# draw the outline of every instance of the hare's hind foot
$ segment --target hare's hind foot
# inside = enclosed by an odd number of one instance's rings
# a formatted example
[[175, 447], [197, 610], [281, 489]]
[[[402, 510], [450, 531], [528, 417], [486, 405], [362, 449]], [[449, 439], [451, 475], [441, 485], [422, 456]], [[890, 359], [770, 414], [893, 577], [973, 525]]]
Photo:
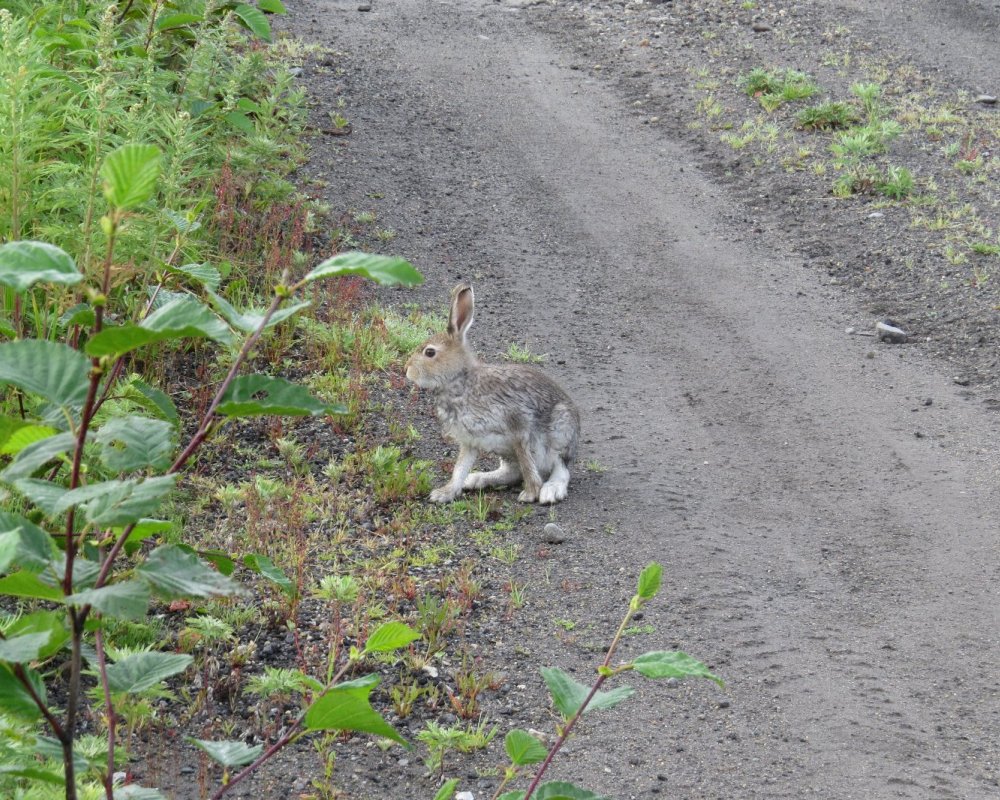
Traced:
[[568, 486], [570, 475], [569, 470], [561, 460], [557, 460], [555, 465], [548, 479], [542, 486], [538, 495], [538, 502], [545, 504], [553, 504], [566, 498], [568, 493]]
[[521, 471], [515, 462], [511, 462], [501, 459], [499, 467], [493, 471], [485, 472], [474, 472], [468, 475], [463, 484], [463, 489], [479, 489], [497, 486], [506, 486], [516, 483], [521, 480]]

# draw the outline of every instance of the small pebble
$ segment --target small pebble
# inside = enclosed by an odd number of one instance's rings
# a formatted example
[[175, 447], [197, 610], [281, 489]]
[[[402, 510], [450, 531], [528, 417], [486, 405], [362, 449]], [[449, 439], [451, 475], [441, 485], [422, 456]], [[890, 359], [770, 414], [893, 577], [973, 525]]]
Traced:
[[876, 334], [880, 341], [896, 344], [906, 343], [909, 335], [902, 329], [897, 326], [890, 320], [878, 321], [875, 328]]
[[764, 22], [756, 22], [752, 24], [752, 30], [755, 32], [768, 32], [773, 30], [772, 26]]
[[544, 540], [546, 543], [553, 544], [558, 544], [563, 543], [566, 539], [566, 535], [562, 528], [554, 523], [549, 522], [545, 525], [543, 530]]
[[998, 100], [996, 96], [985, 94], [980, 95], [976, 98], [976, 102], [981, 104], [988, 105], [993, 105], [997, 104]]
[[360, 12], [370, 12], [372, 9], [372, 4], [365, 3], [358, 6], [357, 9]]

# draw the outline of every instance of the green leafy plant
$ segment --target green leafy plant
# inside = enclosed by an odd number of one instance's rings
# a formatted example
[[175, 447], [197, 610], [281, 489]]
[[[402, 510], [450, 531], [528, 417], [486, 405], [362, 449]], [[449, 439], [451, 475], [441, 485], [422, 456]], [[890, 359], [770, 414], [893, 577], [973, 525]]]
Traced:
[[911, 172], [904, 167], [894, 166], [889, 166], [877, 186], [879, 192], [888, 197], [895, 200], [901, 200], [911, 195], [914, 189], [914, 180]]
[[830, 101], [803, 109], [796, 115], [797, 124], [803, 129], [810, 130], [830, 131], [845, 128], [857, 122], [858, 116], [854, 109], [846, 103], [835, 101]]
[[[141, 552], [138, 545], [170, 526], [154, 517], [202, 445], [229, 419], [270, 415], [303, 416], [337, 413], [337, 407], [319, 401], [294, 383], [260, 374], [240, 374], [262, 333], [305, 307], [295, 299], [313, 281], [350, 274], [385, 284], [418, 283], [421, 276], [404, 260], [352, 252], [332, 257], [293, 282], [287, 270], [274, 287], [270, 304], [261, 312], [239, 312], [203, 285], [219, 314], [191, 293], [176, 293], [154, 311], [129, 320], [129, 300], [111, 292], [116, 249], [133, 220], [149, 214], [164, 163], [158, 148], [133, 142], [110, 152], [99, 170], [108, 212], [98, 221], [105, 240], [101, 269], [88, 278], [65, 251], [48, 243], [16, 241], [0, 246], [0, 284], [21, 295], [42, 287], [82, 286], [92, 314], [74, 345], [32, 337], [0, 344], [0, 382], [18, 394], [18, 414], [0, 417], [0, 445], [12, 457], [0, 473], [0, 483], [19, 498], [20, 512], [0, 511], [0, 594], [27, 602], [45, 601], [56, 609], [25, 613], [6, 628], [0, 641], [0, 712], [31, 723], [42, 723], [52, 734], [62, 761], [62, 771], [34, 766], [32, 753], [50, 753], [49, 740], [38, 735], [5, 770], [64, 786], [67, 800], [78, 798], [78, 779], [93, 774], [111, 799], [117, 752], [116, 700], [146, 693], [191, 667], [192, 655], [142, 650], [108, 662], [104, 620], [142, 620], [151, 601], [197, 600], [239, 595], [244, 589], [231, 577], [237, 562], [222, 552], [199, 554], [184, 545], [164, 544]], [[371, 707], [368, 698], [380, 679], [374, 674], [343, 681], [345, 674], [368, 655], [404, 647], [418, 635], [401, 623], [388, 623], [370, 635], [364, 648], [354, 648], [327, 682], [309, 679], [309, 703], [283, 737], [263, 752], [239, 742], [195, 742], [226, 769], [244, 767], [213, 794], [217, 799], [299, 735], [315, 731], [354, 730], [403, 741]], [[145, 386], [146, 413], [103, 403], [122, 382], [123, 367], [130, 355], [156, 345], [204, 339], [234, 347], [236, 355], [206, 408], [189, 423], [164, 392]], [[85, 699], [81, 682], [85, 660], [97, 675], [108, 728], [105, 762], [79, 764], [78, 723]], [[242, 563], [290, 592], [295, 588], [267, 558], [249, 554]], [[227, 629], [203, 620], [188, 623], [193, 636], [224, 635]], [[66, 675], [58, 706], [46, 687]]]
[[785, 103], [809, 98], [818, 92], [819, 88], [810, 76], [800, 71], [788, 69], [771, 71], [758, 67], [739, 77], [738, 84], [742, 91], [749, 96], [757, 99], [765, 110], [773, 111]]
[[[572, 783], [559, 781], [542, 782], [546, 771], [584, 714], [597, 710], [614, 708], [632, 696], [634, 690], [626, 685], [604, 691], [603, 686], [609, 680], [630, 672], [654, 679], [671, 678], [680, 679], [692, 677], [709, 679], [722, 686], [722, 681], [703, 664], [680, 651], [651, 651], [625, 662], [614, 664], [614, 656], [633, 616], [659, 592], [662, 576], [662, 567], [653, 561], [640, 573], [636, 591], [591, 685], [580, 684], [566, 672], [557, 668], [542, 668], [542, 676], [562, 721], [557, 727], [555, 741], [549, 748], [532, 733], [518, 729], [510, 731], [505, 738], [505, 750], [510, 762], [504, 770], [502, 781], [493, 796], [493, 800], [528, 800], [532, 797], [565, 798], [572, 800], [603, 800], [596, 795]], [[525, 791], [504, 791], [510, 784], [523, 776], [528, 767], [539, 765]], [[455, 794], [459, 781], [448, 782], [435, 799], [448, 800]]]

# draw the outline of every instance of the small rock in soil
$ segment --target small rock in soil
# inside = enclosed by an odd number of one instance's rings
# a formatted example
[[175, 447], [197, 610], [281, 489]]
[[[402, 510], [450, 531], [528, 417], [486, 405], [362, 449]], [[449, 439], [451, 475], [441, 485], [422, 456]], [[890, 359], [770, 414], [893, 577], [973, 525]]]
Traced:
[[998, 98], [993, 95], [984, 94], [980, 95], [976, 98], [976, 102], [987, 105], [994, 105], [998, 103]]
[[896, 344], [905, 343], [908, 338], [908, 334], [902, 329], [895, 325], [892, 320], [878, 321], [876, 327], [876, 334], [880, 341]]
[[564, 542], [566, 538], [565, 533], [562, 528], [554, 523], [549, 523], [545, 524], [543, 531], [545, 542], [551, 544], [559, 544]]
[[768, 32], [773, 30], [772, 26], [764, 22], [756, 22], [752, 24], [752, 30], [755, 32]]
[[372, 8], [371, 4], [364, 3], [358, 6], [357, 10], [360, 12], [371, 12]]

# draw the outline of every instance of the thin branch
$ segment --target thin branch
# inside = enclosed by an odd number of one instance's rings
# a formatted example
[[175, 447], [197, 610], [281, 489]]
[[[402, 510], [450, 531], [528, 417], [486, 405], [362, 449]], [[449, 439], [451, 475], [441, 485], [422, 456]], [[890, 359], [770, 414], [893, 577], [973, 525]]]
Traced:
[[36, 692], [34, 686], [28, 677], [23, 664], [18, 663], [13, 665], [13, 672], [15, 676], [23, 686], [49, 725], [57, 739], [62, 743], [65, 742], [67, 735], [65, 730], [49, 709], [42, 698]]
[[276, 295], [257, 328], [244, 343], [226, 377], [222, 382], [216, 394], [204, 415], [201, 424], [182, 453], [178, 457], [166, 474], [171, 474], [179, 471], [207, 437], [215, 420], [215, 413], [223, 397], [254, 346], [260, 337], [274, 313], [278, 310], [285, 297], [281, 295]]
[[102, 629], [98, 629], [95, 634], [96, 653], [101, 685], [104, 697], [108, 731], [108, 749], [107, 772], [104, 779], [105, 792], [107, 800], [114, 800], [114, 788], [113, 784], [114, 768], [114, 758], [116, 731], [116, 714], [113, 706], [107, 674], [107, 667], [103, 643]]

